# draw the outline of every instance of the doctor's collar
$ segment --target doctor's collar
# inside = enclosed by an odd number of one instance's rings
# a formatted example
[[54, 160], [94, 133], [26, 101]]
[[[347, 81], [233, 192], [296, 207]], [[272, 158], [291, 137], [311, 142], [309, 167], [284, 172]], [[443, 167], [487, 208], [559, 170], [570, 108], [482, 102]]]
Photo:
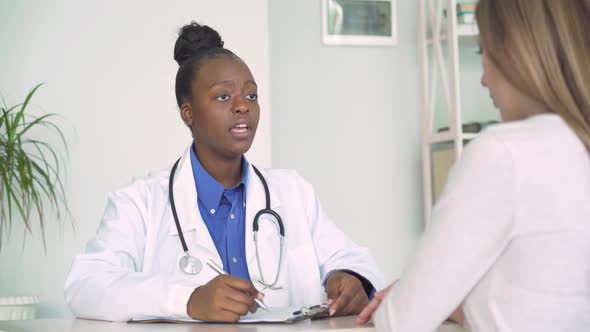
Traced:
[[[194, 146], [192, 146], [190, 150], [190, 157], [193, 176], [197, 192], [197, 196], [202, 202], [208, 210], [217, 209], [220, 203], [222, 196], [226, 189], [206, 171], [200, 162], [195, 152]], [[240, 182], [235, 186], [226, 190], [232, 190], [242, 185], [246, 188], [249, 171], [249, 163], [243, 154], [242, 157], [242, 176]]]

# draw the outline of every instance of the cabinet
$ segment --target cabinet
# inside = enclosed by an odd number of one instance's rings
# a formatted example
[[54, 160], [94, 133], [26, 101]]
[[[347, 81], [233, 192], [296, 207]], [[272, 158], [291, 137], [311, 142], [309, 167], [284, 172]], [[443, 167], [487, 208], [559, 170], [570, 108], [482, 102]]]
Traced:
[[[464, 38], [475, 39], [478, 33], [477, 26], [473, 24], [458, 24], [457, 17], [457, 0], [419, 0], [418, 7], [418, 37], [420, 64], [422, 131], [422, 147], [424, 211], [426, 224], [430, 223], [433, 202], [436, 194], [438, 195], [446, 179], [448, 168], [461, 155], [464, 141], [474, 138], [476, 134], [464, 133], [462, 129], [462, 117], [459, 66], [459, 39]], [[443, 132], [435, 132], [433, 126], [434, 110], [446, 112], [448, 130]]]

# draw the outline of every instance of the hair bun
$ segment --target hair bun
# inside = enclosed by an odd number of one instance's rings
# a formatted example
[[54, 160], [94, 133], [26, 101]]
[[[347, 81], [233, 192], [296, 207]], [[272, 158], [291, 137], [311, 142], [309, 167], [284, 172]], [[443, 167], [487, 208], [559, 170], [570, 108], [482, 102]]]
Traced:
[[186, 60], [199, 53], [212, 49], [223, 48], [223, 42], [218, 32], [209, 26], [199, 24], [193, 21], [189, 24], [182, 27], [179, 32], [179, 36], [175, 44], [174, 51], [174, 60], [180, 65]]

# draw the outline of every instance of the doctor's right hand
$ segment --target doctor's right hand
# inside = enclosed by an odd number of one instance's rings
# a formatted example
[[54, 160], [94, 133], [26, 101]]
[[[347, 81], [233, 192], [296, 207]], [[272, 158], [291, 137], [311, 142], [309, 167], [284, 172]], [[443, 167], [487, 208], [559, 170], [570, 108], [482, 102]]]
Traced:
[[264, 295], [258, 292], [251, 282], [231, 275], [219, 275], [206, 284], [195, 289], [191, 295], [187, 304], [187, 314], [193, 319], [205, 321], [228, 322], [236, 322], [249, 311], [254, 313], [257, 308], [254, 298], [263, 299]]

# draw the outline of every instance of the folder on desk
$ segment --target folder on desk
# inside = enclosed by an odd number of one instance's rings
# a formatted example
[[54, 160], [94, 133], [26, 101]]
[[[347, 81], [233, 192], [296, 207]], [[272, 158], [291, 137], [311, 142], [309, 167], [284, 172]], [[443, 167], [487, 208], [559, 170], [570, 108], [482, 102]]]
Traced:
[[[270, 312], [260, 309], [255, 313], [250, 313], [242, 317], [237, 323], [291, 323], [307, 319], [317, 319], [327, 317], [329, 317], [329, 307], [323, 304], [307, 307], [298, 307], [294, 306], [277, 308], [271, 308]], [[134, 318], [128, 321], [130, 323], [159, 323], [163, 322], [176, 323], [198, 323], [203, 322], [197, 320], [177, 318], [157, 317], [146, 316]]]

